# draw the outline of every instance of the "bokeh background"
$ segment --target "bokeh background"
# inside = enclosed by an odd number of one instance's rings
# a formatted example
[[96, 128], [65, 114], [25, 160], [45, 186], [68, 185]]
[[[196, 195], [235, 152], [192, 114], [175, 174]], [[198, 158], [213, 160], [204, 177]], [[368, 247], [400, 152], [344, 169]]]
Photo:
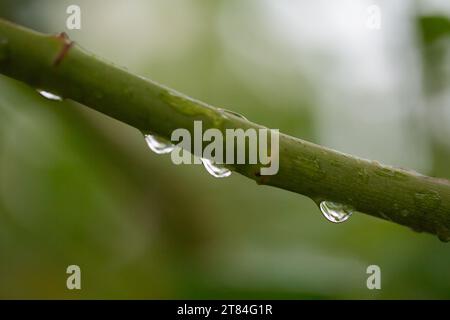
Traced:
[[[431, 236], [362, 214], [354, 214], [345, 224], [335, 225], [326, 221], [312, 201], [300, 195], [262, 186], [237, 174], [225, 179], [214, 179], [199, 165], [174, 166], [168, 156], [158, 156], [149, 151], [140, 131], [72, 102], [50, 102], [28, 87], [0, 75], [0, 298], [292, 298], [349, 299], [450, 298], [450, 246]], [[435, 176], [450, 178], [450, 1], [398, 1], [191, 0], [83, 0], [0, 0], [0, 16], [43, 32], [54, 33], [64, 31], [87, 49], [121, 66], [211, 104], [239, 112], [254, 121], [295, 136], [346, 152]], [[66, 287], [66, 267], [72, 263], [82, 267], [82, 290], [69, 291]], [[82, 9], [82, 30], [66, 30], [66, 8], [75, 3]], [[368, 290], [366, 268], [373, 263], [381, 267], [382, 290]], [[371, 28], [369, 20], [375, 4], [381, 13], [380, 28]]]

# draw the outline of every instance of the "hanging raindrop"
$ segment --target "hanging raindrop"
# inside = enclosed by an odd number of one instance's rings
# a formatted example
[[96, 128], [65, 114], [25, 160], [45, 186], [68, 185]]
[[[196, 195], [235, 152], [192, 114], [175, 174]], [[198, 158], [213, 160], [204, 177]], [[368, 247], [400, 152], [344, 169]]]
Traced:
[[217, 178], [222, 178], [227, 177], [231, 175], [231, 171], [228, 169], [224, 167], [220, 166], [214, 164], [213, 161], [205, 158], [201, 159], [206, 170], [213, 176]]
[[319, 206], [321, 211], [326, 219], [334, 223], [340, 223], [344, 222], [352, 215], [353, 211], [353, 209], [347, 205], [345, 205], [338, 203], [327, 201], [322, 201]]
[[155, 135], [149, 134], [144, 134], [144, 137], [147, 144], [150, 149], [157, 154], [165, 154], [169, 153], [173, 151], [175, 147], [172, 143], [169, 142], [165, 139]]
[[62, 99], [61, 97], [49, 92], [41, 90], [38, 90], [39, 94], [45, 98], [51, 100], [58, 101], [62, 101]]

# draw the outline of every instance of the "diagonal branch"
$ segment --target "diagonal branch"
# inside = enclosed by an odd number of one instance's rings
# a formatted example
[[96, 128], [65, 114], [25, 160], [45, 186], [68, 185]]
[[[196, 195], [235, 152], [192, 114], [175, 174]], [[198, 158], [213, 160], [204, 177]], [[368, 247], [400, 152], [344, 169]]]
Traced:
[[[192, 99], [163, 86], [125, 71], [85, 51], [62, 35], [56, 36], [43, 35], [0, 19], [0, 73], [25, 82], [33, 87], [48, 91], [78, 102], [143, 131], [150, 131], [169, 139], [173, 130], [186, 127], [192, 134], [195, 120], [201, 120], [205, 130], [211, 128], [227, 128], [258, 129], [263, 127], [241, 118], [223, 114], [221, 110]], [[361, 212], [407, 226], [417, 231], [423, 231], [438, 235], [441, 240], [450, 241], [450, 181], [424, 176], [412, 171], [385, 166], [375, 161], [364, 160], [289, 136], [280, 133], [279, 173], [272, 176], [260, 176], [260, 164], [234, 165], [232, 169], [260, 184], [273, 186], [308, 196], [317, 202], [324, 200], [345, 204]]]

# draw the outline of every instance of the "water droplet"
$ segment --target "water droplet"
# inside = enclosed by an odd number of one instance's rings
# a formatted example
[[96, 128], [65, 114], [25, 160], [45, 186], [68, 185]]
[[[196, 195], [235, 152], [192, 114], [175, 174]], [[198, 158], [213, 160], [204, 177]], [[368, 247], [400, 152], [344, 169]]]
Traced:
[[319, 206], [321, 211], [326, 219], [334, 223], [340, 223], [344, 222], [352, 215], [353, 211], [353, 210], [350, 206], [328, 201], [322, 201]]
[[152, 151], [158, 154], [165, 154], [169, 153], [173, 151], [175, 147], [172, 143], [169, 142], [165, 139], [152, 134], [144, 134], [144, 137], [147, 144]]
[[227, 177], [231, 175], [231, 171], [225, 167], [219, 166], [213, 163], [213, 161], [209, 159], [203, 158], [201, 159], [206, 170], [213, 176], [217, 178], [222, 178]]
[[247, 121], [249, 120], [244, 116], [243, 115], [233, 111], [221, 108], [218, 108], [218, 111], [226, 115], [227, 114], [243, 119]]
[[435, 191], [431, 190], [426, 190], [428, 191], [418, 192], [414, 194], [414, 200], [417, 207], [419, 209], [422, 211], [426, 211], [433, 210], [437, 209], [440, 205], [441, 203], [441, 199], [439, 193]]
[[41, 90], [38, 90], [39, 94], [45, 98], [51, 100], [58, 101], [62, 101], [62, 99], [61, 97], [49, 92]]

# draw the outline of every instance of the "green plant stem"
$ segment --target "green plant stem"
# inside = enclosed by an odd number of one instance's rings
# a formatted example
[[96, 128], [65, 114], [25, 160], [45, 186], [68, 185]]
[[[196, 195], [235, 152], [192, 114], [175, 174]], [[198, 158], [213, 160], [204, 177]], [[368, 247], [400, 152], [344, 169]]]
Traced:
[[[203, 129], [216, 128], [223, 130], [227, 128], [258, 129], [263, 127], [240, 118], [224, 114], [221, 110], [187, 97], [170, 89], [116, 67], [85, 51], [65, 37], [40, 34], [0, 19], [0, 73], [24, 82], [35, 88], [44, 90], [78, 102], [143, 131], [149, 131], [169, 139], [173, 130], [186, 127], [192, 134], [194, 121], [200, 119], [203, 123]], [[273, 186], [308, 196], [317, 202], [325, 200], [346, 204], [361, 212], [407, 226], [417, 231], [423, 231], [438, 235], [441, 240], [450, 240], [450, 183], [446, 180], [424, 176], [414, 172], [382, 165], [377, 162], [361, 159], [286, 135], [280, 134], [279, 174], [271, 176], [259, 176], [260, 164], [234, 165], [232, 169], [260, 184]]]

